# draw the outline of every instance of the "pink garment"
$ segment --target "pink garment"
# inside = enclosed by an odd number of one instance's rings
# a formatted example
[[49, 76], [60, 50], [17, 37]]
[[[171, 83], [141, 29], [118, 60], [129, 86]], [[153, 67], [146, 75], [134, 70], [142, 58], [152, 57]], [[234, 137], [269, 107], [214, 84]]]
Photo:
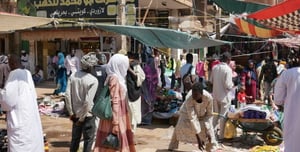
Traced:
[[216, 60], [212, 61], [211, 65], [211, 69], [216, 65], [220, 63], [220, 61], [219, 60]]
[[[109, 77], [109, 87], [112, 105], [113, 118], [110, 120], [100, 119], [96, 140], [95, 147], [93, 151], [96, 152], [134, 152], [136, 151], [133, 139], [133, 133], [131, 130], [131, 123], [129, 117], [128, 106], [128, 102], [121, 85], [118, 78], [117, 77], [113, 75], [113, 76]], [[120, 140], [120, 148], [119, 150], [109, 149], [102, 146], [102, 143], [109, 133], [112, 131], [113, 125], [118, 125], [119, 127], [119, 132], [118, 136]]]
[[205, 77], [205, 73], [204, 66], [205, 62], [199, 61], [196, 66], [196, 74], [200, 77]]

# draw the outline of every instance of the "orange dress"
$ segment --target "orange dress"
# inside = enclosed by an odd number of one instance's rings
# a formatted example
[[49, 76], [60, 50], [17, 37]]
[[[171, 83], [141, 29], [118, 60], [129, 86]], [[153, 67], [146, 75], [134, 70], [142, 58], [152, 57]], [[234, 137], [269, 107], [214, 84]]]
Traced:
[[[127, 101], [126, 95], [127, 93], [124, 94], [124, 91], [117, 77], [112, 75], [109, 79], [109, 86], [112, 103], [113, 119], [111, 120], [100, 120], [98, 129], [97, 133], [96, 142], [94, 150], [94, 152], [113, 152], [117, 151], [124, 152], [136, 152], [134, 144], [133, 137], [134, 136], [131, 130], [131, 125], [129, 117]], [[101, 146], [101, 144], [105, 138], [112, 130], [112, 124], [118, 124], [120, 130], [118, 135], [120, 142], [120, 149], [118, 150], [108, 149], [106, 148]]]

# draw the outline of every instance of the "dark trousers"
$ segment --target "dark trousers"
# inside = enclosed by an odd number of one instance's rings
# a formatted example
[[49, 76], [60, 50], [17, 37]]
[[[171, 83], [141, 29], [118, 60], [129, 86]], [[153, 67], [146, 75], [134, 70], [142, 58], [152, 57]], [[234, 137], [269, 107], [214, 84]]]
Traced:
[[176, 82], [175, 73], [172, 73], [171, 80], [171, 84], [170, 88], [173, 89], [174, 89]]
[[81, 137], [81, 135], [83, 135], [84, 145], [83, 152], [91, 152], [95, 134], [95, 116], [91, 117], [86, 117], [84, 121], [81, 125], [76, 125], [76, 122], [73, 123], [72, 130], [72, 138], [70, 148], [70, 152], [76, 152], [78, 151]]

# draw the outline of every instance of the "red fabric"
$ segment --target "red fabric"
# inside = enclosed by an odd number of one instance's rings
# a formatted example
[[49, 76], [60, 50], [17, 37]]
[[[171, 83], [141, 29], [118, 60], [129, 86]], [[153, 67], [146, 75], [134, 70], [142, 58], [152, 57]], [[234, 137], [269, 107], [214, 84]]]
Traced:
[[211, 64], [211, 69], [216, 65], [220, 63], [220, 61], [218, 60], [214, 60]]
[[247, 96], [245, 92], [239, 92], [237, 96], [238, 101], [241, 103], [246, 103], [246, 96]]
[[246, 17], [251, 18], [252, 18], [261, 20], [276, 17], [281, 16], [285, 14], [290, 13], [296, 10], [300, 9], [300, 0], [288, 0], [286, 1], [281, 3], [277, 5], [264, 9], [251, 14]]
[[199, 61], [196, 66], [196, 74], [200, 77], [204, 77], [205, 76], [204, 63], [205, 62]]

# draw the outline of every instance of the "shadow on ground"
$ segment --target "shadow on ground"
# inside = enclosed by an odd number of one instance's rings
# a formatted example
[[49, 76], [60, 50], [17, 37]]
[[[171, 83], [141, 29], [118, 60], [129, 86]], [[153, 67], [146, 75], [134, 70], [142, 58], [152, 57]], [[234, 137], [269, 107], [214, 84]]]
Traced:
[[56, 141], [54, 142], [50, 142], [51, 146], [54, 147], [70, 147], [70, 142], [68, 141]]

